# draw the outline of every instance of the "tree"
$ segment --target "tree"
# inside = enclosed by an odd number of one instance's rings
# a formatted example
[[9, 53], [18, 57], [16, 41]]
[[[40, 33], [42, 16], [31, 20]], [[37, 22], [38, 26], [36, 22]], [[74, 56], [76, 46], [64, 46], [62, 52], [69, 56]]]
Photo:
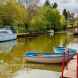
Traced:
[[32, 20], [30, 22], [31, 29], [35, 31], [44, 30], [46, 29], [46, 24], [47, 26], [48, 22], [44, 16], [43, 15], [39, 15], [37, 16], [33, 16]]
[[0, 19], [5, 27], [7, 25], [12, 26], [19, 26], [17, 25], [21, 26], [19, 25], [25, 26], [26, 25], [28, 21], [27, 22], [28, 18], [28, 14], [27, 9], [22, 6], [18, 4], [13, 0], [14, 1], [10, 1], [6, 3], [6, 5], [1, 6], [0, 9], [0, 18], [2, 19]]
[[48, 6], [42, 6], [44, 7], [40, 7], [37, 11], [35, 16], [31, 18], [33, 19], [30, 21], [33, 21], [29, 23], [31, 23], [30, 26], [31, 24], [33, 28], [37, 28], [35, 27], [42, 29], [40, 28], [44, 29], [43, 28], [53, 29], [57, 30], [63, 28], [64, 20], [63, 16], [61, 16], [57, 9], [54, 9]]
[[[29, 29], [32, 30], [36, 30], [34, 31], [39, 30], [52, 29], [59, 30], [57, 29], [62, 29], [63, 27], [64, 21], [64, 17], [60, 15], [59, 11], [56, 9], [57, 5], [55, 3], [54, 8], [49, 5], [49, 3], [47, 3], [43, 6], [41, 7], [33, 8], [34, 6], [29, 10], [28, 9], [30, 8], [26, 8], [21, 5], [15, 2], [17, 1], [14, 0], [10, 0], [4, 5], [0, 6], [0, 24], [3, 24], [4, 26], [6, 25], [15, 26], [16, 29], [18, 25], [19, 30], [18, 28], [17, 31], [20, 30], [20, 31], [24, 31], [24, 32]], [[32, 9], [33, 11], [31, 14]]]
[[66, 20], [68, 19], [68, 14], [66, 9], [64, 9], [63, 12], [63, 14]]
[[58, 7], [57, 3], [54, 3], [53, 6], [53, 8], [57, 8]]
[[46, 0], [44, 7], [45, 6], [50, 6], [50, 4], [48, 0]]

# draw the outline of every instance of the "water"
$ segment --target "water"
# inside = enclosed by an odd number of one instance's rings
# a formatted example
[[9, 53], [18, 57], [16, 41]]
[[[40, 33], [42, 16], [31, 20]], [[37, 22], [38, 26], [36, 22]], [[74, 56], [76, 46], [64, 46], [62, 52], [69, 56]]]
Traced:
[[[10, 65], [14, 64], [12, 65], [16, 66], [18, 67], [15, 69], [19, 69], [22, 64], [23, 64], [22, 57], [26, 50], [27, 51], [32, 50], [38, 52], [53, 52], [53, 50], [55, 47], [62, 46], [73, 48], [74, 48], [78, 49], [78, 40], [77, 36], [76, 38], [70, 35], [68, 35], [65, 33], [61, 34], [63, 33], [58, 33], [60, 34], [56, 34], [52, 37], [46, 36], [48, 35], [42, 35], [39, 37], [34, 38], [30, 39], [26, 38], [22, 39], [22, 38], [18, 40], [14, 41], [12, 41], [0, 43], [0, 63], [4, 63]], [[61, 65], [59, 64], [49, 64], [51, 65], [47, 64], [42, 64], [30, 63], [26, 63], [26, 66], [32, 68], [36, 69], [34, 68], [44, 69], [48, 70], [61, 71]], [[10, 66], [11, 70], [12, 68], [14, 72], [16, 70], [11, 67], [13, 66]]]

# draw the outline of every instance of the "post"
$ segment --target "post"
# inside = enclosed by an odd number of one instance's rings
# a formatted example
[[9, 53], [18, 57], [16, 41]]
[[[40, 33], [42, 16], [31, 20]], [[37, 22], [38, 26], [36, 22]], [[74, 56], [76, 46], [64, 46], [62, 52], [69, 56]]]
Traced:
[[63, 78], [64, 69], [65, 59], [65, 51], [64, 54], [64, 58], [61, 60], [63, 60], [62, 63], [62, 73], [61, 78]]
[[[69, 50], [68, 48], [67, 52], [68, 58], [66, 64], [67, 65], [70, 59]], [[67, 68], [68, 70], [68, 65]]]
[[78, 52], [77, 55], [77, 72], [76, 75], [77, 73], [77, 78], [78, 78]]

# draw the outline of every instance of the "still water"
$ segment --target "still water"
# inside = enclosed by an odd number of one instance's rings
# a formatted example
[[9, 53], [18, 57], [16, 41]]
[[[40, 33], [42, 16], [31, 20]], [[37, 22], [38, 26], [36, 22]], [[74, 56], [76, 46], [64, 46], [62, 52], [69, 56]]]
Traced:
[[[0, 43], [0, 63], [5, 63], [9, 65], [14, 64], [20, 65], [17, 67], [20, 67], [23, 63], [22, 59], [23, 55], [25, 52], [30, 50], [38, 52], [53, 52], [53, 50], [55, 47], [62, 46], [66, 47], [75, 48], [77, 49], [78, 47], [78, 38], [71, 35], [67, 35], [66, 33], [60, 33], [56, 34], [52, 37], [50, 37], [46, 35], [42, 35], [38, 37], [30, 39], [28, 38], [24, 38], [24, 39], [22, 38], [17, 40], [6, 42], [4, 42]], [[27, 66], [32, 68], [36, 68], [49, 70], [60, 71], [61, 69], [61, 65], [57, 64], [49, 64], [51, 65], [47, 64], [40, 64], [30, 63], [26, 63]]]

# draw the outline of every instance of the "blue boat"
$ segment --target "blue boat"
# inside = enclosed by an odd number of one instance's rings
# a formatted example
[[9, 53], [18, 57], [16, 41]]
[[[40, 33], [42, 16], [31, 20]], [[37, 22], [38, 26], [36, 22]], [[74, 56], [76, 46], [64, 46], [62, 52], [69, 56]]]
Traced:
[[54, 52], [57, 53], [65, 53], [63, 52], [68, 53], [69, 52], [74, 53], [78, 50], [70, 48], [60, 47], [58, 47], [54, 49]]
[[[66, 62], [72, 58], [76, 53], [76, 50], [73, 51], [74, 50], [70, 49], [71, 51], [72, 52], [66, 53], [62, 52], [54, 53], [39, 53], [31, 51], [26, 52], [24, 55], [24, 60], [31, 62], [42, 63], [62, 63], [63, 61]], [[57, 48], [56, 47], [56, 49], [57, 49]], [[59, 51], [60, 51], [60, 50], [59, 49]]]

